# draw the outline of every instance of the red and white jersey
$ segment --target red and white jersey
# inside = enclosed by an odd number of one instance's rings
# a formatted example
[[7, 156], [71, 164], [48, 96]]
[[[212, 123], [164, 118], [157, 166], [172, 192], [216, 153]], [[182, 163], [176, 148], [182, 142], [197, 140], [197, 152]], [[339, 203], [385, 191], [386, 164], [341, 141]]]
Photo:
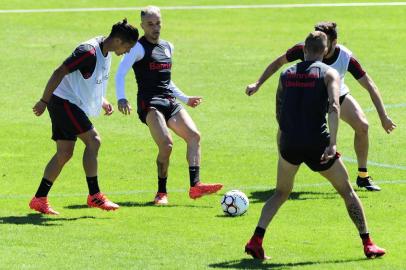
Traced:
[[103, 100], [106, 94], [108, 80], [110, 71], [111, 61], [111, 52], [105, 57], [102, 52], [98, 41], [101, 38], [97, 37], [82, 43], [83, 44], [88, 44], [94, 47], [96, 55], [96, 64], [93, 72], [90, 77], [85, 78], [79, 70], [70, 73], [65, 76], [54, 92], [55, 95], [61, 98], [66, 99], [80, 108], [89, 116], [98, 116], [100, 113]]

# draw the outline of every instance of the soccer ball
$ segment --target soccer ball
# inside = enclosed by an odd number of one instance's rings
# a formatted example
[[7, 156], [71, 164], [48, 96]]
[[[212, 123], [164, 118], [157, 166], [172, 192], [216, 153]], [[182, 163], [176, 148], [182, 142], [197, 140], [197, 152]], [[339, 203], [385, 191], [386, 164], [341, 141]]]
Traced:
[[221, 201], [221, 206], [225, 214], [231, 216], [238, 216], [244, 214], [247, 210], [249, 206], [249, 201], [246, 195], [242, 192], [238, 190], [232, 190], [224, 194]]

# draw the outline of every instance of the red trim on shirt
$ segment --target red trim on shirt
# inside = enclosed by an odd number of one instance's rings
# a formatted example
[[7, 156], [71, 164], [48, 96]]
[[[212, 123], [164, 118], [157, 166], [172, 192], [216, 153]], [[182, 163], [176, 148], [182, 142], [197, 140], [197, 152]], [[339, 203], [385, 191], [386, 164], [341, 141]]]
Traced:
[[72, 112], [68, 101], [64, 101], [63, 105], [66, 112], [68, 116], [72, 122], [74, 126], [75, 126], [79, 133], [80, 134], [84, 132], [78, 121], [76, 119]]
[[87, 52], [77, 59], [71, 63], [67, 64], [68, 69], [70, 70], [72, 69], [80, 63], [85, 59], [90, 56], [94, 56], [96, 53], [95, 49], [93, 47], [93, 49]]

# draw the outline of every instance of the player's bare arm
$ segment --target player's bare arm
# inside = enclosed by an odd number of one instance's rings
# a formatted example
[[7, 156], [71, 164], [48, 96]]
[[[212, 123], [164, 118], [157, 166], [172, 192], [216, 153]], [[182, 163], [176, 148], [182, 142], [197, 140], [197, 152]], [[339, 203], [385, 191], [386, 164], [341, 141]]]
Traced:
[[330, 143], [323, 154], [321, 158], [321, 163], [325, 163], [336, 155], [336, 142], [340, 112], [339, 97], [339, 89], [340, 81], [339, 76], [336, 70], [330, 69], [326, 74], [325, 81], [327, 88], [329, 100], [328, 118], [328, 122], [330, 137]]
[[69, 69], [63, 64], [62, 64], [55, 70], [48, 81], [42, 96], [40, 100], [34, 105], [33, 110], [33, 111], [36, 116], [40, 116], [44, 112], [49, 101], [53, 93], [57, 87], [61, 82], [65, 75], [69, 74]]
[[286, 57], [286, 54], [283, 54], [272, 62], [265, 70], [261, 76], [256, 82], [251, 84], [246, 87], [246, 93], [249, 97], [250, 96], [256, 93], [264, 82], [269, 78], [285, 64], [289, 62], [288, 61]]
[[368, 91], [380, 118], [382, 126], [384, 129], [388, 134], [393, 131], [396, 127], [396, 125], [387, 114], [384, 105], [382, 98], [378, 89], [376, 85], [370, 76], [366, 73], [363, 77], [361, 77], [358, 81], [362, 87], [366, 89]]

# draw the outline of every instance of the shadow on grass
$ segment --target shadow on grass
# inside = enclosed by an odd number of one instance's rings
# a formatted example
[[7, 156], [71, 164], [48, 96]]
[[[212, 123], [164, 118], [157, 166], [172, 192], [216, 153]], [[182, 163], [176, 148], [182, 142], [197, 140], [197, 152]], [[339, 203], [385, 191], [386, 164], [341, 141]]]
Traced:
[[[163, 206], [157, 206], [152, 202], [141, 202], [127, 201], [125, 202], [114, 202], [116, 203], [121, 207], [158, 207], [162, 208], [175, 207], [179, 207], [198, 208], [213, 208], [212, 206], [202, 205], [196, 205], [170, 204]], [[72, 209], [79, 209], [88, 208], [88, 206], [84, 204], [85, 205], [70, 205], [63, 208]]]
[[245, 259], [229, 261], [221, 262], [222, 263], [209, 264], [208, 267], [213, 268], [218, 268], [241, 269], [273, 269], [277, 270], [303, 266], [313, 265], [334, 264], [348, 263], [351, 262], [364, 261], [369, 260], [366, 258], [358, 258], [354, 259], [333, 260], [321, 261], [309, 261], [289, 263], [276, 263], [269, 261], [263, 261], [255, 259]]
[[[321, 192], [305, 191], [297, 192], [293, 191], [289, 196], [289, 200], [316, 200], [335, 199], [340, 198], [339, 194], [336, 192]], [[251, 196], [249, 196], [250, 202], [255, 203], [264, 202], [270, 198], [275, 192], [275, 188], [273, 188], [273, 189], [265, 191], [255, 191], [251, 193]]]
[[28, 214], [25, 216], [16, 216], [0, 217], [0, 225], [3, 224], [27, 225], [30, 224], [30, 225], [47, 226], [62, 226], [62, 224], [58, 223], [54, 223], [57, 222], [73, 221], [83, 219], [95, 219], [95, 217], [93, 216], [84, 216], [72, 218], [62, 218], [55, 216], [49, 216], [37, 213], [33, 214]]

